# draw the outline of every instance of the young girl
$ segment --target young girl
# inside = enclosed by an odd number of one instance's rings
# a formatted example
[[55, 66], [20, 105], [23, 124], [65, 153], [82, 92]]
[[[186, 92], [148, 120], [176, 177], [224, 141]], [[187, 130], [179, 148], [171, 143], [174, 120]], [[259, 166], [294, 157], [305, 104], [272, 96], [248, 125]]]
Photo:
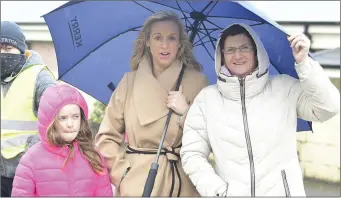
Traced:
[[12, 196], [113, 196], [110, 179], [102, 157], [94, 148], [92, 135], [87, 121], [88, 115], [88, 108], [86, 102], [80, 93], [75, 89], [65, 84], [58, 84], [47, 89], [41, 98], [40, 105], [38, 112], [38, 129], [41, 141], [28, 150], [26, 154], [21, 159], [14, 178]]

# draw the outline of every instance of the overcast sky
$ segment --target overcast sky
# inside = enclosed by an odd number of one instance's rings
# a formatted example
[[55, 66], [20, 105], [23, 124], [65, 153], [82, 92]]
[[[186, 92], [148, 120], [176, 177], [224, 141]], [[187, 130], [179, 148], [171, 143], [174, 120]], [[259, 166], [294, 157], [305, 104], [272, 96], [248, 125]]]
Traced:
[[[340, 1], [251, 1], [254, 5], [256, 7], [261, 10], [272, 19], [276, 21], [336, 21], [340, 22]], [[68, 1], [1, 1], [1, 20], [8, 20], [18, 22], [44, 22], [43, 18], [39, 17], [41, 16], [67, 2]]]

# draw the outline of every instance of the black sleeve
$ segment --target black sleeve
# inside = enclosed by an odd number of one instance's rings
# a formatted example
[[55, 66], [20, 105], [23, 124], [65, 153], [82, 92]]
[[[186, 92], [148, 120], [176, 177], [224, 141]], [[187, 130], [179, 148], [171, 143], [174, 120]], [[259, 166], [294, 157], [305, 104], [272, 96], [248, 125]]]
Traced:
[[43, 69], [38, 75], [35, 87], [34, 100], [34, 106], [33, 111], [36, 117], [38, 111], [40, 99], [44, 91], [49, 87], [53, 85], [57, 84], [57, 82], [51, 74], [47, 69]]

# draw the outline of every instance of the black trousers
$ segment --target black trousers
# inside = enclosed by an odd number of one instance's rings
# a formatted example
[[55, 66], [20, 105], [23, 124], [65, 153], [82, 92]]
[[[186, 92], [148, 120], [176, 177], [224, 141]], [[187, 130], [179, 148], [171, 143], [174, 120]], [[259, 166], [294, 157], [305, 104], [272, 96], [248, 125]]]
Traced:
[[9, 178], [1, 176], [1, 197], [11, 197], [11, 193], [12, 189], [13, 181], [14, 178]]

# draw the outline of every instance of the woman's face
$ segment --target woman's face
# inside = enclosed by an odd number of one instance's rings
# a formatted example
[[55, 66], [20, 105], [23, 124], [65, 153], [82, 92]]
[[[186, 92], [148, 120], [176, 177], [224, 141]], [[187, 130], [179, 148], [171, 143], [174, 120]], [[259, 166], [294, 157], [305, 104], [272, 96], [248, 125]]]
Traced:
[[147, 42], [147, 47], [149, 47], [152, 56], [154, 67], [157, 67], [163, 70], [167, 69], [175, 60], [180, 47], [181, 47], [179, 36], [180, 30], [178, 26], [175, 22], [171, 21], [161, 21], [151, 24], [151, 32], [149, 38]]
[[240, 35], [231, 36], [227, 36], [224, 42], [223, 52], [225, 65], [228, 69], [232, 75], [235, 75], [239, 77], [244, 77], [254, 71], [256, 67], [256, 62], [255, 49], [253, 49], [252, 43], [250, 39], [245, 35], [243, 34], [238, 34]]

